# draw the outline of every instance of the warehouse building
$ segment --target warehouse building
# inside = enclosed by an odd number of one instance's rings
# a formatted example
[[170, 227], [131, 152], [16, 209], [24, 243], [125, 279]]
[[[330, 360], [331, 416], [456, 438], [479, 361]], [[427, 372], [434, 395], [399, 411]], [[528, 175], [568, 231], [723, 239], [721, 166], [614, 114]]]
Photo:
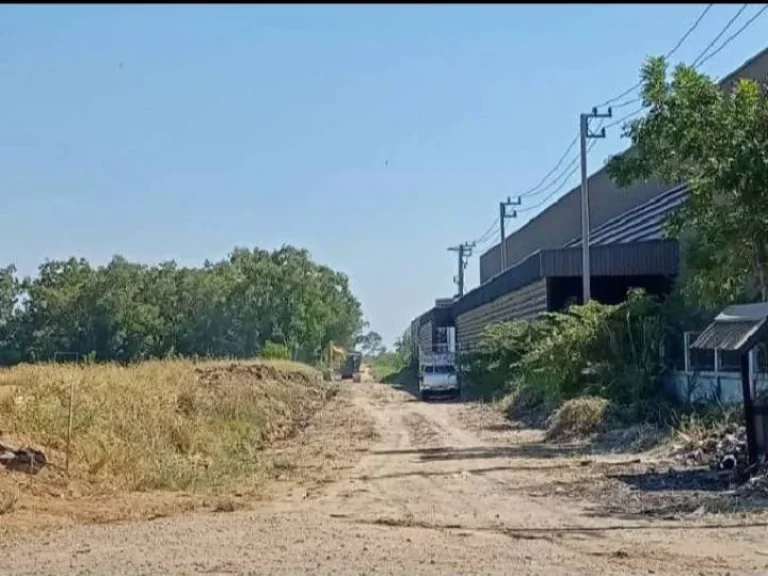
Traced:
[[[430, 349], [443, 328], [454, 327], [458, 346], [464, 349], [473, 347], [485, 326], [495, 322], [513, 319], [531, 319], [544, 312], [564, 309], [570, 304], [582, 301], [582, 280], [580, 187], [576, 186], [505, 240], [507, 268], [501, 271], [501, 246], [497, 244], [480, 256], [480, 285], [460, 298], [452, 301], [443, 300], [412, 322], [412, 338], [424, 349]], [[591, 281], [592, 297], [603, 303], [616, 303], [622, 301], [631, 287], [641, 287], [653, 294], [667, 294], [680, 270], [680, 251], [677, 240], [664, 238], [661, 225], [665, 217], [685, 200], [688, 190], [686, 185], [673, 186], [657, 181], [648, 181], [621, 190], [610, 178], [604, 167], [589, 178], [590, 210]], [[730, 87], [741, 77], [762, 81], [768, 80], [768, 48], [751, 59], [720, 82], [724, 89]]]

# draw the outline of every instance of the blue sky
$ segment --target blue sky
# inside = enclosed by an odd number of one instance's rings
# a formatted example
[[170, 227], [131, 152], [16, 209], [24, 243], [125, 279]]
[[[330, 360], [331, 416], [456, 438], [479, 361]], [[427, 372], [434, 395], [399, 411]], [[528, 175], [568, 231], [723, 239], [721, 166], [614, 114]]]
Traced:
[[[236, 245], [273, 249], [286, 242], [309, 249], [315, 259], [346, 272], [371, 324], [389, 343], [435, 299], [454, 293], [455, 256], [446, 247], [481, 235], [496, 217], [499, 199], [533, 186], [551, 168], [578, 129], [578, 114], [635, 84], [643, 58], [668, 51], [698, 16], [702, 5], [328, 6], [0, 6], [0, 228], [1, 264], [15, 263], [22, 275], [33, 274], [44, 259], [77, 255], [102, 264], [114, 254], [149, 263], [172, 259], [189, 266], [223, 258]], [[713, 76], [724, 75], [766, 46], [768, 13], [702, 67]], [[737, 5], [717, 5], [676, 54], [677, 59], [692, 62], [737, 10]], [[625, 148], [617, 127], [591, 152], [590, 168], [599, 169], [608, 155]], [[467, 268], [469, 289], [478, 283], [477, 257]], [[749, 7], [731, 32], [759, 8]]]

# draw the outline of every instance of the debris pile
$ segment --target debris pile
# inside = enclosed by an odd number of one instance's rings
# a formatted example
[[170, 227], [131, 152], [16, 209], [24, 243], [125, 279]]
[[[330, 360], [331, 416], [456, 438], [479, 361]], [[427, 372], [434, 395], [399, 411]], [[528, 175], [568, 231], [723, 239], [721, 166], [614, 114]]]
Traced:
[[707, 431], [706, 435], [697, 439], [681, 432], [677, 434], [684, 443], [676, 445], [673, 449], [673, 453], [679, 462], [689, 465], [706, 465], [715, 470], [741, 472], [748, 468], [748, 453], [745, 427], [734, 423], [729, 423], [718, 428]]
[[0, 443], [0, 465], [9, 470], [35, 475], [49, 463], [42, 451], [29, 447], [24, 447], [16, 449], [2, 443]]

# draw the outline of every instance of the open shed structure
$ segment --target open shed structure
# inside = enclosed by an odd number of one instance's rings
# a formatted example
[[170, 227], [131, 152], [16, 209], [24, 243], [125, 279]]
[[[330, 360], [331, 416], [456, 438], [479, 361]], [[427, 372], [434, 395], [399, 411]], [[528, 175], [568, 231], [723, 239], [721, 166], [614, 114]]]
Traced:
[[756, 388], [750, 356], [758, 344], [768, 342], [768, 302], [754, 304], [736, 305], [725, 308], [691, 345], [691, 349], [732, 352], [739, 355], [748, 450], [750, 463], [754, 463], [768, 454], [767, 422], [768, 410], [765, 402], [756, 403]]

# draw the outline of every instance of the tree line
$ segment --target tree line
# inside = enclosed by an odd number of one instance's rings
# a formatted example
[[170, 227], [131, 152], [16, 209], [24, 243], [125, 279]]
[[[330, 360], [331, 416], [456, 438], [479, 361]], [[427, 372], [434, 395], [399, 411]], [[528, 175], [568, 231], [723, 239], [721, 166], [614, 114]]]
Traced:
[[70, 358], [77, 355], [103, 361], [130, 361], [177, 356], [228, 357], [253, 357], [275, 344], [285, 348], [294, 359], [316, 361], [330, 341], [347, 347], [354, 344], [364, 325], [360, 303], [351, 292], [346, 275], [314, 262], [306, 250], [285, 246], [275, 251], [236, 248], [227, 259], [197, 268], [180, 267], [173, 261], [153, 266], [130, 262], [118, 255], [104, 266], [93, 266], [84, 259], [53, 260], [40, 265], [37, 277], [19, 279], [13, 266], [0, 269], [0, 365], [51, 360], [59, 353]]

